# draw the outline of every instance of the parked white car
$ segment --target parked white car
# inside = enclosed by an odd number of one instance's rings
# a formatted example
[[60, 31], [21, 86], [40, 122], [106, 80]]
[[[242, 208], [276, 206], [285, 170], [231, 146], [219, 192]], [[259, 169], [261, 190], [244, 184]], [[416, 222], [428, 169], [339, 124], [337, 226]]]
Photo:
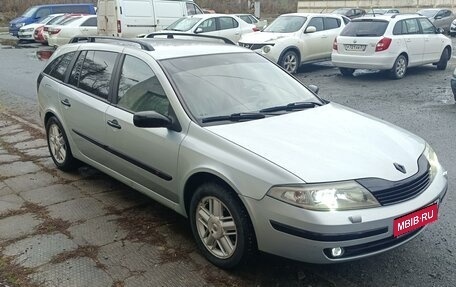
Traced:
[[252, 33], [258, 30], [255, 25], [247, 23], [235, 15], [217, 14], [200, 14], [181, 18], [166, 28], [165, 31], [173, 31], [186, 33], [201, 34], [223, 37], [228, 39], [235, 43], [237, 43], [243, 34]]
[[19, 40], [26, 41], [34, 41], [34, 33], [36, 29], [45, 25], [49, 23], [53, 20], [65, 14], [61, 13], [59, 14], [51, 14], [44, 18], [40, 21], [36, 23], [29, 24], [21, 27], [18, 32], [18, 36]]
[[245, 35], [239, 40], [239, 45], [255, 51], [277, 63], [290, 73], [296, 73], [300, 65], [308, 63], [330, 60], [331, 55], [332, 43], [337, 35], [342, 31], [349, 19], [343, 16], [334, 14], [294, 13], [280, 16], [261, 32]]
[[435, 64], [439, 70], [445, 70], [452, 53], [452, 47], [451, 40], [442, 34], [443, 29], [435, 27], [426, 17], [418, 15], [404, 15], [398, 14], [391, 16], [364, 17], [351, 21], [335, 40], [333, 46], [332, 61], [335, 66], [339, 67], [342, 75], [352, 75], [355, 69], [389, 70], [392, 78], [399, 79], [405, 76], [407, 68], [427, 64]]
[[48, 45], [49, 33], [49, 29], [59, 26], [65, 25], [66, 24], [79, 18], [85, 14], [74, 14], [68, 13], [55, 18], [43, 27], [43, 33], [44, 43]]
[[75, 36], [93, 36], [97, 35], [97, 15], [88, 15], [75, 18], [73, 21], [67, 21], [64, 25], [51, 27], [48, 31], [49, 35], [48, 42], [49, 46], [60, 46], [66, 44]]

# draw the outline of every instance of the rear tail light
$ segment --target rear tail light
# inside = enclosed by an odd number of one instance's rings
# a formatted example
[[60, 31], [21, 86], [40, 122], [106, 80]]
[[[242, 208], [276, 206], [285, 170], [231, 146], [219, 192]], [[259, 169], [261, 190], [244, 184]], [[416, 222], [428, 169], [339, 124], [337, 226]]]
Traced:
[[255, 33], [256, 32], [261, 30], [257, 27], [253, 27], [252, 29]]
[[384, 37], [377, 43], [375, 51], [376, 52], [384, 51], [388, 49], [392, 41], [392, 39], [390, 38]]
[[56, 28], [54, 29], [49, 29], [49, 34], [53, 35], [57, 34], [62, 30], [60, 29]]
[[119, 20], [117, 20], [117, 33], [121, 33], [122, 32], [121, 29], [121, 21]]
[[338, 48], [337, 37], [336, 37], [333, 42], [333, 50], [338, 51]]

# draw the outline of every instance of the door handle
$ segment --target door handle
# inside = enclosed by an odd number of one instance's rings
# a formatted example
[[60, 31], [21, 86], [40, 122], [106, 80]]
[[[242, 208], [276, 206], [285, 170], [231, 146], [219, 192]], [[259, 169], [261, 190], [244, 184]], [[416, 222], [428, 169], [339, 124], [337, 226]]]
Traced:
[[117, 120], [115, 119], [111, 120], [109, 120], [108, 119], [107, 124], [110, 126], [117, 129], [121, 129], [121, 127]]
[[61, 101], [61, 105], [62, 104], [67, 107], [71, 107], [71, 104], [69, 100], [67, 99], [65, 99]]

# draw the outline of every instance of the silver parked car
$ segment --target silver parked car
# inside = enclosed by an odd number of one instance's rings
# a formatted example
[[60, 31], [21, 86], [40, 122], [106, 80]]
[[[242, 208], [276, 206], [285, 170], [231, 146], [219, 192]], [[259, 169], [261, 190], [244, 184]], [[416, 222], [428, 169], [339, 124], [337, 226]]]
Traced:
[[456, 15], [449, 9], [430, 8], [428, 9], [423, 9], [416, 12], [419, 14], [425, 16], [430, 19], [431, 22], [438, 28], [443, 28], [445, 32], [449, 33], [451, 24], [456, 17]]
[[131, 40], [114, 38], [84, 37], [85, 43], [66, 44], [57, 50], [38, 78], [38, 96], [41, 120], [45, 126], [50, 154], [56, 166], [62, 170], [74, 169], [81, 160], [154, 199], [189, 219], [197, 245], [208, 260], [219, 267], [231, 268], [247, 261], [257, 249], [288, 258], [315, 263], [333, 263], [361, 258], [389, 250], [414, 238], [430, 223], [437, 220], [440, 205], [447, 189], [447, 176], [434, 151], [423, 139], [381, 120], [320, 98], [315, 87], [308, 88], [279, 67], [251, 50], [217, 42], [159, 38]]

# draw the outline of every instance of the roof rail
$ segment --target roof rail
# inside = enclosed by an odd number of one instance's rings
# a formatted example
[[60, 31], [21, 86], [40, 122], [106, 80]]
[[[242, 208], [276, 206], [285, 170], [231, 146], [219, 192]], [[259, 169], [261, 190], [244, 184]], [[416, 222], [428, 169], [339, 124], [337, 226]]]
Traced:
[[100, 42], [123, 42], [137, 44], [141, 47], [141, 49], [148, 51], [153, 51], [155, 50], [151, 44], [146, 42], [139, 39], [131, 39], [115, 37], [105, 36], [76, 36], [71, 39], [69, 43], [78, 43], [82, 41], [92, 42], [93, 43], [98, 42], [95, 40], [103, 40]]
[[226, 38], [218, 36], [205, 35], [199, 34], [195, 34], [176, 32], [156, 32], [154, 33], [147, 34], [142, 37], [143, 38], [153, 38], [156, 36], [167, 36], [168, 39], [174, 39], [174, 35], [175, 36], [196, 37], [220, 40], [227, 44], [233, 45], [237, 45], [234, 42]]
[[400, 16], [405, 15], [415, 15], [422, 16], [421, 14], [417, 13], [396, 13], [392, 15], [391, 16], [392, 20], [393, 19], [397, 16], [400, 15]]

